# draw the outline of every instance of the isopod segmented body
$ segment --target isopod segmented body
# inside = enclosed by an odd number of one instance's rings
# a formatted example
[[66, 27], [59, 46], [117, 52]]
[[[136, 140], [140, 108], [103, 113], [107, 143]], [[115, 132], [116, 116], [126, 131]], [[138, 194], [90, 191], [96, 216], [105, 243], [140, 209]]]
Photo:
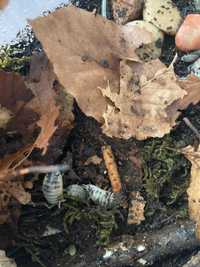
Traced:
[[44, 196], [49, 204], [54, 205], [58, 204], [61, 199], [62, 201], [63, 193], [63, 178], [61, 173], [59, 172], [52, 172], [54, 173], [50, 173], [45, 176], [43, 182], [42, 189]]
[[86, 190], [88, 193], [89, 198], [96, 204], [97, 204], [105, 208], [114, 208], [119, 206], [121, 201], [121, 194], [119, 193], [115, 193], [107, 191], [104, 190], [94, 185], [90, 184], [86, 185], [83, 185], [83, 186]]
[[86, 190], [83, 186], [75, 184], [73, 185], [71, 185], [66, 188], [66, 192], [67, 196], [75, 198], [79, 200], [80, 201], [87, 201], [88, 199], [88, 194]]

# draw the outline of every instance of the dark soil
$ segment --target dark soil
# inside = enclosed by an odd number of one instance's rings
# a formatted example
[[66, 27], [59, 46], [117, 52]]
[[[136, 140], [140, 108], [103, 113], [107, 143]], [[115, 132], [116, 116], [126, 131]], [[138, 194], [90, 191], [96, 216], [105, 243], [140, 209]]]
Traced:
[[[126, 226], [127, 212], [122, 209], [120, 213], [114, 214], [110, 211], [100, 210], [91, 204], [89, 206], [71, 199], [60, 209], [56, 208], [48, 209], [44, 206], [32, 207], [24, 207], [20, 218], [18, 231], [12, 229], [15, 235], [15, 246], [8, 249], [8, 255], [15, 258], [19, 267], [60, 266], [64, 267], [81, 266], [90, 266], [90, 262], [95, 261], [100, 247], [106, 244], [107, 240], [122, 234], [133, 234], [160, 228], [181, 218], [187, 218], [187, 208], [186, 189], [189, 181], [190, 163], [181, 155], [168, 151], [166, 147], [178, 148], [197, 142], [196, 138], [181, 120], [177, 127], [168, 135], [161, 139], [151, 139], [141, 142], [131, 139], [126, 141], [107, 137], [101, 133], [100, 126], [94, 119], [86, 117], [75, 104], [74, 111], [76, 117], [75, 126], [66, 140], [66, 143], [56, 162], [71, 162], [73, 171], [64, 174], [64, 185], [92, 183], [102, 188], [109, 189], [110, 185], [108, 180], [105, 166], [103, 162], [98, 165], [93, 164], [85, 165], [85, 161], [92, 156], [96, 155], [102, 157], [101, 147], [106, 144], [111, 145], [115, 156], [124, 188], [124, 193], [127, 198], [130, 191], [140, 191], [147, 200], [147, 204], [145, 216], [146, 220], [139, 226]], [[174, 37], [166, 36], [161, 59], [166, 65], [170, 64], [176, 52], [174, 41]], [[182, 116], [187, 116], [200, 131], [200, 105], [188, 107]], [[164, 267], [181, 266], [190, 255], [184, 254], [167, 260], [154, 266]], [[100, 0], [93, 1], [87, 0], [73, 1], [78, 6], [91, 11], [95, 9], [100, 13]], [[192, 1], [180, 0], [174, 0], [184, 16], [194, 11]], [[37, 181], [32, 192], [33, 202], [45, 202], [40, 189], [42, 183]], [[183, 76], [187, 75], [187, 65], [180, 61], [181, 52], [175, 64], [175, 70], [178, 75]], [[107, 235], [102, 238], [102, 220], [114, 227], [113, 217], [118, 228], [112, 231], [111, 236]], [[47, 225], [58, 228], [61, 233], [47, 237], [41, 237]], [[150, 191], [147, 184], [151, 182], [158, 185], [158, 197], [154, 197], [154, 191]], [[178, 178], [180, 191], [173, 199], [174, 190], [173, 186]], [[28, 55], [32, 53], [34, 45], [40, 48], [40, 44], [36, 41], [25, 51]], [[70, 256], [70, 245], [76, 246], [76, 256]], [[165, 181], [161, 185], [160, 178], [172, 176], [170, 183]], [[149, 169], [154, 170], [154, 176], [158, 180], [151, 180]], [[173, 166], [169, 169], [167, 163], [168, 158], [173, 161]], [[74, 209], [80, 217], [73, 220]], [[66, 216], [74, 223], [64, 223]], [[157, 154], [158, 149], [162, 152], [162, 157]], [[1, 143], [9, 141], [2, 139]], [[75, 264], [82, 261], [82, 265]], [[2, 143], [5, 148], [7, 143]], [[16, 150], [19, 143], [16, 142]], [[146, 171], [147, 176], [143, 175]]]

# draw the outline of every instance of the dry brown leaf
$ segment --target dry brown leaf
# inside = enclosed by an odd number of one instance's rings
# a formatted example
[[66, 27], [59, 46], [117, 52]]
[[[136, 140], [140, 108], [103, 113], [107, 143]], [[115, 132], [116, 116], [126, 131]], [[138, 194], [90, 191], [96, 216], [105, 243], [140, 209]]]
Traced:
[[145, 202], [143, 197], [140, 194], [140, 192], [131, 192], [130, 194], [130, 198], [131, 200], [129, 208], [128, 215], [127, 223], [130, 224], [139, 224], [144, 220], [145, 220], [144, 214], [144, 210], [146, 202]]
[[[35, 96], [35, 98], [29, 103], [29, 107], [33, 110], [37, 111], [41, 115], [37, 123], [41, 130], [33, 146], [43, 150], [43, 155], [45, 154], [48, 148], [50, 152], [56, 145], [59, 150], [59, 144], [62, 140], [62, 145], [67, 135], [73, 126], [74, 116], [72, 112], [73, 102], [73, 98], [68, 94], [65, 91], [56, 80], [56, 77], [54, 73], [51, 65], [49, 61], [43, 53], [37, 54], [32, 57], [30, 72], [29, 76], [26, 82], [27, 87], [31, 89]], [[52, 158], [56, 158], [58, 156], [54, 148], [53, 154], [51, 154]], [[59, 133], [53, 139], [52, 137], [57, 129], [59, 129]], [[51, 149], [49, 146], [49, 142], [51, 138]]]
[[[136, 27], [120, 26], [99, 16], [71, 6], [69, 6], [53, 13], [46, 17], [33, 20], [31, 24], [37, 37], [41, 42], [48, 57], [52, 63], [56, 74], [61, 83], [76, 99], [83, 112], [88, 116], [92, 116], [102, 123], [104, 132], [108, 135], [126, 139], [132, 137], [142, 140], [148, 137], [161, 137], [170, 131], [179, 115], [179, 110], [186, 107], [190, 103], [199, 101], [199, 96], [197, 93], [198, 81], [188, 78], [187, 81], [179, 81], [176, 76], [172, 68], [167, 68], [158, 60], [146, 63], [146, 64], [136, 62], [138, 59], [134, 51], [138, 47], [143, 43], [149, 43], [151, 38], [144, 30], [143, 32]], [[47, 35], [46, 29], [50, 29]], [[122, 59], [120, 66], [120, 59]]]
[[0, 105], [0, 128], [6, 128], [6, 127], [8, 123], [12, 117], [12, 113], [7, 109], [5, 107], [1, 107]]
[[[27, 82], [27, 87], [31, 89], [34, 94], [34, 98], [29, 105], [32, 110], [36, 110], [40, 116], [39, 121], [38, 119], [37, 125], [40, 127], [41, 131], [36, 140], [33, 146], [43, 150], [43, 154], [46, 153], [49, 142], [49, 140], [52, 136], [57, 128], [55, 125], [55, 122], [59, 115], [59, 108], [56, 104], [55, 97], [56, 95], [54, 91], [52, 90], [55, 79], [55, 75], [51, 68], [51, 66], [48, 61], [45, 57], [41, 57], [41, 64], [35, 65], [34, 59], [38, 64], [39, 62], [33, 56], [32, 67], [30, 70], [30, 74], [29, 78]], [[38, 74], [38, 71], [35, 74], [35, 68], [41, 68]], [[39, 74], [39, 78], [38, 75]]]
[[[127, 58], [138, 61], [138, 58], [134, 51], [139, 46], [143, 43], [147, 43], [151, 42], [151, 34], [136, 27], [120, 26], [102, 17], [72, 6], [68, 6], [67, 8], [63, 8], [45, 17], [31, 21], [31, 24], [37, 37], [41, 42], [45, 51], [53, 66], [60, 83], [65, 87], [67, 91], [75, 97], [80, 107], [84, 113], [95, 118], [99, 121], [102, 121], [102, 115], [106, 108], [106, 101], [97, 87], [105, 87], [109, 79], [110, 85], [113, 90], [117, 91], [119, 87], [119, 58]], [[48, 33], [46, 30], [48, 27]]]
[[86, 165], [86, 166], [90, 164], [99, 165], [102, 161], [102, 159], [96, 155], [90, 157], [85, 161], [84, 165]]
[[119, 94], [113, 93], [108, 85], [106, 89], [101, 89], [104, 96], [110, 100], [107, 106], [107, 110], [104, 114], [105, 123], [102, 128], [107, 135], [126, 139], [133, 136], [140, 140], [150, 137], [162, 137], [164, 134], [169, 133], [172, 128], [176, 124], [176, 120], [180, 114], [180, 110], [186, 108], [191, 103], [196, 104], [200, 99], [200, 95], [198, 92], [200, 84], [200, 80], [193, 77], [189, 77], [183, 81], [179, 80], [171, 68], [164, 68], [160, 70], [161, 64], [156, 60], [142, 65], [139, 63], [122, 63], [121, 85]]
[[182, 149], [183, 154], [190, 160], [192, 164], [191, 171], [190, 185], [187, 191], [188, 197], [188, 204], [189, 212], [191, 219], [197, 223], [197, 232], [199, 240], [200, 238], [200, 148], [196, 151], [193, 150], [195, 149], [191, 146], [185, 147], [187, 148]]
[[167, 112], [167, 108], [177, 100], [182, 99], [187, 94], [177, 83], [176, 77], [173, 70], [165, 68], [161, 71], [157, 72], [151, 80], [147, 80], [147, 77], [144, 78], [143, 73], [141, 76], [139, 82], [139, 87], [134, 91], [135, 88], [127, 90], [126, 86], [121, 87], [119, 94], [112, 92], [109, 86], [105, 89], [101, 89], [104, 96], [110, 99], [111, 104], [108, 103], [107, 110], [104, 114], [105, 123], [103, 127], [104, 132], [108, 135], [127, 139], [133, 136], [140, 140], [150, 137], [161, 137], [166, 133], [168, 133], [175, 124], [175, 121], [179, 114], [176, 108], [170, 118]]
[[19, 202], [19, 203], [24, 205], [29, 203], [31, 201], [31, 197], [30, 193], [29, 193], [24, 190], [23, 183], [22, 181], [17, 181], [15, 182], [11, 181], [13, 182], [8, 182], [6, 183], [7, 187], [7, 189], [10, 195]]
[[[9, 181], [5, 182], [1, 182], [0, 185], [1, 190], [0, 191], [0, 224], [3, 224], [7, 222], [12, 216], [12, 206], [11, 204], [13, 200], [17, 200], [18, 202], [19, 203], [24, 205], [30, 202], [31, 201], [31, 197], [30, 193], [26, 192], [24, 189], [23, 185], [23, 181]], [[18, 208], [19, 210], [19, 205]]]
[[26, 160], [31, 153], [34, 147], [33, 144], [28, 144], [17, 151], [17, 152], [6, 155], [3, 159], [0, 160], [0, 172], [1, 172], [5, 171], [9, 169], [14, 169], [18, 167], [18, 166], [22, 164], [22, 162]]
[[188, 107], [189, 104], [193, 104], [194, 105], [198, 103], [200, 99], [199, 89], [200, 87], [200, 79], [197, 77], [192, 75], [188, 75], [186, 79], [182, 79], [178, 80], [178, 83], [181, 88], [187, 92], [187, 97], [184, 98], [179, 100], [178, 103], [174, 103], [174, 106], [177, 105], [181, 111]]
[[0, 104], [2, 108], [8, 109], [11, 113], [12, 117], [7, 126], [7, 130], [12, 131], [18, 131], [26, 136], [30, 133], [29, 126], [35, 121], [36, 115], [28, 106], [27, 108], [27, 103], [32, 99], [33, 95], [31, 91], [27, 89], [25, 85], [24, 80], [19, 74], [6, 72], [0, 70]]

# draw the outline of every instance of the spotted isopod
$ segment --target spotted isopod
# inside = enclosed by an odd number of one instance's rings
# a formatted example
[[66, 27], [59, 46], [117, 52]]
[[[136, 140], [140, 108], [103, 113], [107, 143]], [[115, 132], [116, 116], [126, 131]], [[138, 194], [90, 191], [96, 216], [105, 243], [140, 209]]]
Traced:
[[68, 186], [66, 189], [66, 195], [70, 197], [74, 198], [80, 201], [84, 201], [83, 202], [88, 200], [88, 196], [89, 197], [87, 192], [85, 188], [82, 185], [75, 184]]
[[53, 173], [48, 173], [44, 178], [42, 188], [43, 193], [45, 198], [49, 204], [54, 205], [58, 204], [61, 199], [62, 201], [63, 195], [63, 181], [62, 174], [59, 172], [51, 172]]
[[121, 202], [122, 198], [122, 194], [120, 193], [115, 193], [107, 191], [104, 190], [94, 185], [90, 184], [86, 185], [83, 185], [83, 187], [88, 193], [89, 199], [91, 199], [94, 203], [99, 205], [105, 208], [114, 208], [119, 206]]

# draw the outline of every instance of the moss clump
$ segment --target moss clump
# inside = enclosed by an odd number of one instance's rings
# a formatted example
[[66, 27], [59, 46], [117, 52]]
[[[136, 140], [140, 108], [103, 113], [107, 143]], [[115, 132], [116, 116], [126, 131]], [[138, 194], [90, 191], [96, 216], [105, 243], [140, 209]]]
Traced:
[[11, 71], [21, 73], [23, 74], [24, 73], [26, 68], [30, 61], [30, 57], [28, 56], [23, 55], [23, 51], [13, 46], [2, 46], [0, 49], [0, 69], [2, 69], [6, 71]]
[[173, 204], [177, 202], [180, 198], [185, 193], [188, 186], [188, 179], [190, 171], [190, 163], [178, 150], [170, 135], [168, 135], [161, 139], [156, 138], [145, 141], [142, 148], [143, 167], [144, 177], [144, 186], [148, 197], [152, 200], [157, 200], [163, 204], [168, 206]]
[[67, 235], [70, 234], [70, 228], [71, 230], [76, 223], [80, 225], [90, 225], [95, 230], [96, 236], [96, 244], [101, 245], [105, 245], [109, 243], [111, 234], [113, 230], [117, 228], [117, 226], [115, 220], [115, 214], [114, 216], [115, 211], [102, 209], [101, 208], [89, 205], [81, 205], [81, 203], [77, 201], [71, 199], [70, 198], [68, 202], [63, 204], [66, 208], [65, 212], [64, 221], [64, 228]]

